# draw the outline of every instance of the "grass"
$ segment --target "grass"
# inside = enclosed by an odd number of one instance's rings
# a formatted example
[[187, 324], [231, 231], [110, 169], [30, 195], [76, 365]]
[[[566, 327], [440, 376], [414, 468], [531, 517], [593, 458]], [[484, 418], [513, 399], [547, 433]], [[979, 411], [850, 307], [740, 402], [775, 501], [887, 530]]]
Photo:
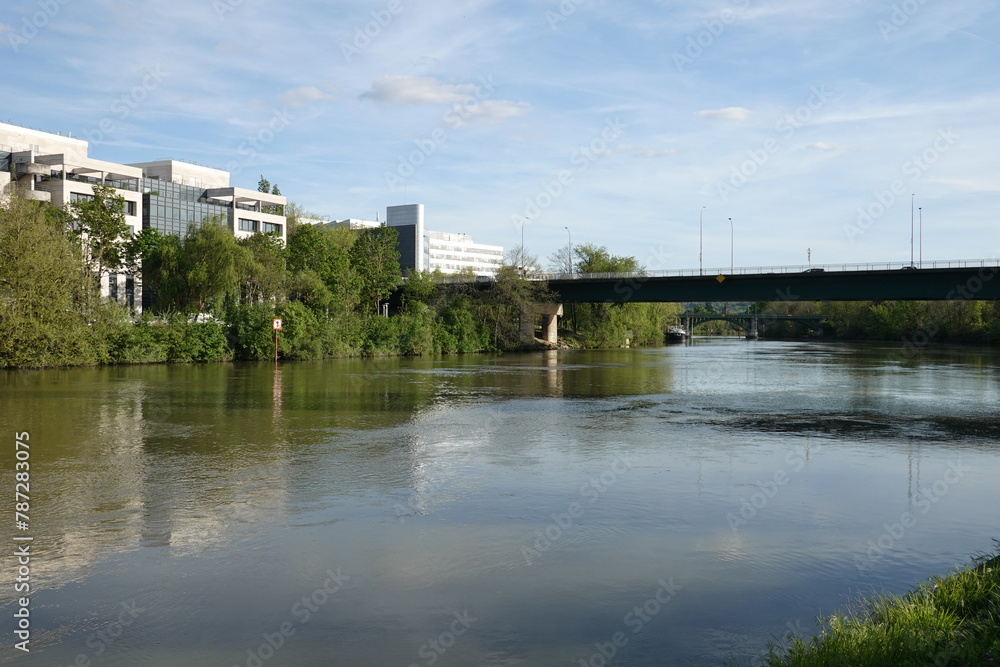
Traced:
[[770, 654], [759, 663], [768, 667], [885, 667], [933, 666], [939, 667], [993, 665], [1000, 667], [1000, 555], [984, 555], [975, 558], [970, 566], [943, 577], [935, 577], [904, 596], [879, 596], [865, 602], [859, 611], [822, 620], [822, 634], [810, 640], [797, 640], [785, 647], [771, 646]]

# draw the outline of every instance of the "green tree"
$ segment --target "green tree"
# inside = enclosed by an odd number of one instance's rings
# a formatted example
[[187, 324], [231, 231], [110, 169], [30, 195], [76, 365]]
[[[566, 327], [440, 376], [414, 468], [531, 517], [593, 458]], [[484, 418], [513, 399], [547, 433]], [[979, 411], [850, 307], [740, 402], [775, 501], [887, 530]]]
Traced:
[[87, 260], [99, 280], [110, 273], [119, 271], [124, 265], [124, 251], [130, 229], [125, 220], [125, 199], [109, 186], [95, 184], [93, 198], [82, 199], [71, 204], [70, 211], [74, 221], [74, 230], [80, 241]]
[[395, 228], [384, 226], [362, 230], [353, 245], [350, 252], [351, 263], [358, 277], [361, 301], [371, 305], [375, 313], [379, 311], [380, 303], [384, 300], [396, 289], [400, 282], [401, 274], [399, 263], [399, 253], [397, 249], [398, 232]]
[[244, 256], [232, 233], [222, 221], [208, 220], [189, 232], [183, 241], [179, 267], [186, 288], [184, 301], [188, 312], [206, 312], [220, 309], [225, 298], [235, 293], [240, 276], [239, 263]]
[[89, 328], [86, 313], [92, 313], [96, 300], [96, 289], [79, 246], [66, 231], [62, 217], [49, 205], [22, 199], [15, 195], [0, 204], [0, 367], [35, 367], [92, 362]]
[[359, 301], [359, 281], [356, 270], [352, 265], [351, 250], [357, 238], [357, 233], [343, 228], [330, 229], [317, 225], [304, 224], [298, 226], [288, 242], [286, 253], [288, 269], [293, 276], [307, 271], [314, 272], [325, 284], [331, 299], [328, 307], [340, 312], [346, 312], [354, 309]]
[[270, 193], [271, 189], [271, 185], [269, 181], [268, 181], [262, 174], [258, 183], [258, 191], [264, 193]]
[[238, 240], [237, 244], [243, 252], [238, 254], [237, 264], [239, 299], [241, 303], [262, 303], [275, 301], [285, 290], [287, 278], [286, 261], [282, 243], [280, 239], [268, 234], [257, 233]]

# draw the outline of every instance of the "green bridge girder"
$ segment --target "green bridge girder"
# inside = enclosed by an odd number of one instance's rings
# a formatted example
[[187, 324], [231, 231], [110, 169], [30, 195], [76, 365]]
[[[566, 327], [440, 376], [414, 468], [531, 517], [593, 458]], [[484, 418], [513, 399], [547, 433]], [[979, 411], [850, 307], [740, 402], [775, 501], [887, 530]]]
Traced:
[[678, 318], [690, 332], [699, 324], [712, 321], [731, 322], [746, 331], [755, 331], [754, 322], [760, 327], [765, 327], [776, 322], [789, 321], [801, 324], [811, 331], [819, 329], [826, 316], [814, 314], [791, 314], [783, 315], [770, 313], [766, 314], [737, 313], [695, 312], [688, 311], [678, 316]]
[[616, 273], [611, 277], [591, 277], [585, 274], [579, 277], [549, 279], [548, 285], [560, 303], [611, 302], [693, 302], [786, 301], [947, 300], [1000, 300], [1000, 265], [974, 267], [952, 268], [841, 271], [652, 277]]

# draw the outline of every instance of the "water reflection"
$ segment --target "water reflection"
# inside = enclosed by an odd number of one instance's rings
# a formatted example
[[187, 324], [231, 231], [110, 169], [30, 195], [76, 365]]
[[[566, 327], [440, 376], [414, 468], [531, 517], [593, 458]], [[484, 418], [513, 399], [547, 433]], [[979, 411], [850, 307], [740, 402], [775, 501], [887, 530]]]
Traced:
[[[650, 350], [556, 351], [506, 356], [471, 355], [439, 359], [350, 360], [282, 365], [243, 364], [62, 370], [0, 374], [8, 427], [32, 432], [34, 528], [42, 545], [36, 572], [38, 623], [50, 637], [25, 664], [71, 662], [93, 626], [82, 622], [133, 597], [154, 601], [148, 617], [121, 647], [120, 664], [172, 664], [177, 637], [184, 636], [192, 663], [238, 664], [249, 642], [284, 621], [294, 600], [317, 588], [328, 568], [343, 567], [353, 578], [282, 654], [288, 664], [329, 664], [329, 641], [341, 647], [344, 664], [410, 664], [451, 615], [470, 609], [480, 620], [441, 664], [574, 664], [622, 627], [625, 613], [648, 600], [661, 578], [672, 577], [683, 588], [620, 656], [625, 664], [716, 664], [745, 648], [754, 653], [791, 618], [810, 619], [870, 584], [899, 590], [990, 545], [1000, 436], [998, 354], [963, 350], [904, 359], [891, 347], [726, 341]], [[958, 459], [972, 468], [870, 572], [858, 573], [853, 560]], [[633, 463], [597, 494], [591, 485], [622, 455]], [[526, 564], [521, 549], [549, 530], [555, 537], [539, 559]], [[743, 524], [731, 526], [746, 501], [759, 505]]]

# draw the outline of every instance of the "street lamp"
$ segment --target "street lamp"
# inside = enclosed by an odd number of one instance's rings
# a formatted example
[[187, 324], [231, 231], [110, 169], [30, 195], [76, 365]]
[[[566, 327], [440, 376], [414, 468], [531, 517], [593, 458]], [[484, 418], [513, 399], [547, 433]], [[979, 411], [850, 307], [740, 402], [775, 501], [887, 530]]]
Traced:
[[520, 272], [522, 279], [525, 275], [524, 258], [525, 254], [524, 243], [524, 229], [528, 219], [526, 216], [522, 222], [521, 229], [521, 238], [520, 257], [518, 258], [518, 262], [520, 266]]
[[573, 269], [573, 255], [572, 244], [571, 233], [567, 225], [565, 228], [567, 230], [569, 242], [569, 265], [570, 273], [572, 276], [574, 272]]
[[922, 207], [918, 207], [919, 215], [919, 265], [922, 269]]
[[731, 273], [734, 273], [734, 237], [734, 226], [732, 217], [728, 217], [731, 224]]
[[700, 212], [699, 227], [700, 234], [699, 239], [699, 271], [700, 275], [703, 275], [703, 213], [706, 207], [707, 206], [703, 206]]
[[914, 206], [915, 194], [911, 194], [911, 259], [910, 266], [912, 267], [914, 264]]

